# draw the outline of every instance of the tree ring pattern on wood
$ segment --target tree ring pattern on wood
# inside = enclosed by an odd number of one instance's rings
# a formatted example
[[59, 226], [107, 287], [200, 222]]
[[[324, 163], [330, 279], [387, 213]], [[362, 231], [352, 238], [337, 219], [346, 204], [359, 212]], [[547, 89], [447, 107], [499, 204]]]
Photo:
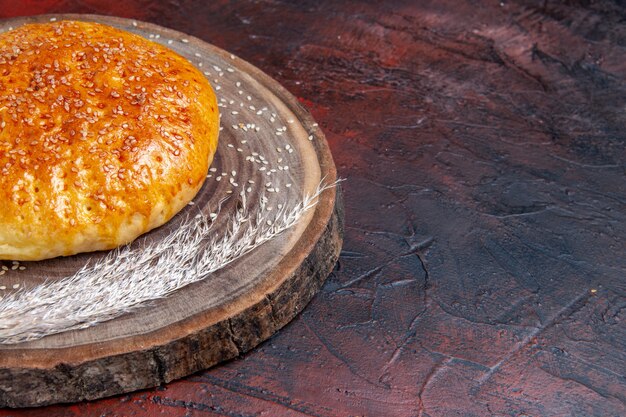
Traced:
[[[30, 406], [102, 397], [156, 385], [207, 367], [248, 350], [267, 338], [294, 317], [317, 291], [337, 259], [342, 239], [342, 209], [335, 189], [321, 195], [317, 207], [279, 238], [266, 243], [205, 280], [188, 286], [137, 311], [86, 329], [66, 332], [19, 344], [0, 346], [0, 406]], [[235, 212], [240, 201], [236, 196], [243, 191], [251, 203], [259, 204], [261, 191], [268, 197], [263, 210], [274, 210], [314, 190], [322, 180], [330, 184], [336, 180], [336, 172], [325, 138], [312, 118], [286, 90], [258, 69], [231, 54], [184, 34], [146, 23], [111, 17], [79, 15], [63, 15], [52, 18], [97, 21], [137, 33], [171, 48], [193, 62], [211, 81], [218, 97], [222, 119], [218, 151], [207, 181], [194, 201], [169, 223], [134, 242], [137, 247], [159, 239], [176, 229], [185, 218], [201, 213], [212, 218], [216, 229], [227, 228], [228, 216], [214, 215], [221, 204], [221, 213]], [[32, 288], [47, 279], [61, 279], [105, 254], [83, 254], [77, 256], [33, 263], [21, 263], [16, 269], [9, 263], [0, 281], [1, 293], [18, 288]], [[25, 23], [51, 20], [50, 15], [0, 21], [0, 31]]]

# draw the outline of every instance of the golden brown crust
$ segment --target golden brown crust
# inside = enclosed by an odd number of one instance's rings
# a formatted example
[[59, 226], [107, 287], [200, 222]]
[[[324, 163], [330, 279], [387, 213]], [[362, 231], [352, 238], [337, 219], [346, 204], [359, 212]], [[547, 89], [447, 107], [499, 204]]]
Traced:
[[133, 34], [95, 23], [63, 21], [49, 24], [31, 24], [0, 35], [0, 259], [34, 260], [116, 247], [167, 221], [192, 199], [202, 185], [217, 145], [218, 111], [215, 95], [205, 77], [185, 59], [164, 47]]

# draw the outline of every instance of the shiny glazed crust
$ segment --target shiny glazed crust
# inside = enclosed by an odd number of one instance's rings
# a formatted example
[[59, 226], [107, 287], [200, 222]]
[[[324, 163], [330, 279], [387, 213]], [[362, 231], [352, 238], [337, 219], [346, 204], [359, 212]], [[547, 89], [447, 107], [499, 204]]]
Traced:
[[0, 260], [37, 260], [117, 247], [166, 222], [192, 199], [201, 187], [217, 146], [218, 110], [215, 95], [205, 77], [187, 60], [168, 49], [138, 36], [105, 25], [82, 22], [65, 21], [45, 24], [30, 24], [0, 35]]

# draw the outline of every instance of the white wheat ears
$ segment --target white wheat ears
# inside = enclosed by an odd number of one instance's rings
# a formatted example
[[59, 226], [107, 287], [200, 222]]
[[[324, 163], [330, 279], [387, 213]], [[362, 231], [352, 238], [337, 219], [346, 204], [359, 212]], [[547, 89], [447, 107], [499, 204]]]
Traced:
[[204, 215], [184, 221], [178, 229], [158, 242], [134, 250], [127, 246], [113, 251], [93, 265], [87, 265], [74, 274], [59, 281], [45, 283], [28, 290], [17, 291], [0, 299], [0, 344], [13, 344], [36, 339], [49, 335], [66, 331], [85, 328], [135, 310], [148, 301], [165, 297], [180, 288], [203, 279], [266, 242], [296, 224], [303, 215], [316, 206], [320, 194], [337, 184], [325, 184], [323, 179], [313, 195], [305, 195], [294, 207], [285, 207], [277, 212], [261, 210], [254, 214], [248, 213], [246, 204], [231, 217], [229, 230], [222, 236], [211, 236], [211, 222]]

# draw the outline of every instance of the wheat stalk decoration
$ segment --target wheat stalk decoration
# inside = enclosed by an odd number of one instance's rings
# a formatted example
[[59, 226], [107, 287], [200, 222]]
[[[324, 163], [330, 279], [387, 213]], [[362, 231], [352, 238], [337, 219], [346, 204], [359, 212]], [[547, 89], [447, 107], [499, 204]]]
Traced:
[[[232, 215], [226, 234], [219, 236], [213, 236], [210, 218], [202, 214], [182, 222], [181, 226], [160, 241], [133, 250], [131, 245], [116, 249], [94, 264], [87, 265], [72, 275], [57, 281], [49, 281], [30, 289], [15, 291], [0, 299], [0, 344], [15, 344], [66, 331], [86, 328], [136, 310], [149, 301], [166, 297], [178, 289], [203, 279], [295, 225], [304, 214], [316, 206], [320, 194], [337, 184], [325, 184], [323, 180], [312, 195], [305, 195], [293, 207], [285, 207], [275, 212], [260, 210], [254, 214], [249, 213], [244, 199], [241, 209]], [[261, 197], [261, 207], [267, 198]]]

